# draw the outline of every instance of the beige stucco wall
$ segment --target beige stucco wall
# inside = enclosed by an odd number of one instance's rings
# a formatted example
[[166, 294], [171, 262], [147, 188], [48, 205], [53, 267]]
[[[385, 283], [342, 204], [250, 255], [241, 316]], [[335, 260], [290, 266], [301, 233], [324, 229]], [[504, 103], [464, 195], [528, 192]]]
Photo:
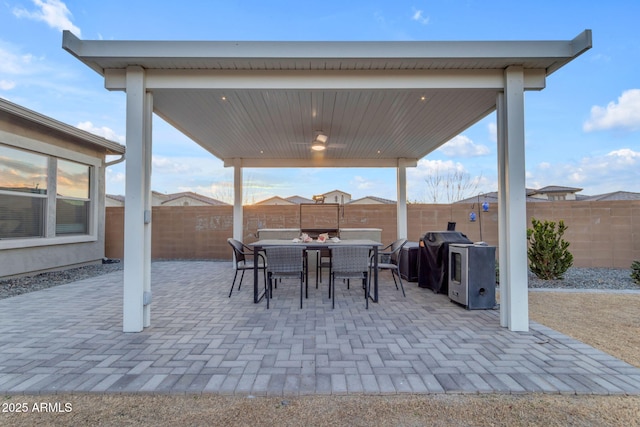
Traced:
[[52, 147], [61, 148], [100, 159], [100, 167], [95, 168], [98, 195], [96, 200], [97, 218], [97, 240], [91, 242], [73, 243], [13, 249], [0, 249], [0, 277], [5, 277], [40, 271], [63, 268], [72, 265], [100, 262], [104, 256], [105, 192], [104, 179], [105, 175], [104, 162], [105, 156], [101, 148], [92, 144], [9, 114], [2, 112], [0, 116], [0, 130], [22, 137], [45, 143]]

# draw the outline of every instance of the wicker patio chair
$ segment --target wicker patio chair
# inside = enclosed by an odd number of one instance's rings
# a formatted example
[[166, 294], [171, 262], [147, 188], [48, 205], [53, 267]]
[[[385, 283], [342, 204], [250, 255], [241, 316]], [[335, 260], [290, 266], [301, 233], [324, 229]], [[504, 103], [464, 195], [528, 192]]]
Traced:
[[345, 279], [348, 281], [352, 279], [362, 279], [362, 281], [367, 310], [368, 306], [369, 283], [367, 279], [370, 257], [370, 248], [365, 246], [353, 246], [342, 245], [338, 246], [330, 246], [332, 267], [331, 274], [331, 280], [329, 292], [332, 300], [332, 308], [335, 308], [335, 283], [336, 279]]
[[328, 268], [329, 272], [329, 279], [331, 276], [331, 267], [332, 269], [331, 260], [331, 253], [329, 248], [321, 248], [316, 253], [316, 290], [318, 287], [319, 282], [322, 282], [322, 268]]
[[265, 248], [267, 263], [267, 278], [268, 282], [266, 294], [267, 308], [269, 308], [273, 288], [272, 284], [274, 279], [295, 278], [299, 278], [300, 284], [300, 309], [303, 305], [304, 257], [304, 248], [300, 246], [274, 246]]
[[[378, 270], [390, 270], [397, 290], [398, 290], [398, 282], [400, 283], [400, 287], [402, 290], [403, 296], [406, 296], [399, 270], [400, 260], [403, 246], [407, 243], [407, 239], [400, 239], [381, 249], [378, 253], [378, 262], [377, 266]], [[372, 278], [371, 271], [375, 265], [374, 265], [373, 256], [369, 268], [369, 278]]]
[[[254, 269], [253, 259], [254, 261], [254, 254], [252, 249], [238, 240], [232, 238], [228, 238], [227, 241], [233, 250], [235, 266], [235, 272], [231, 288], [229, 294], [229, 299], [231, 296], [234, 288], [238, 273], [238, 271], [242, 271], [241, 277], [239, 282], [238, 291], [240, 290], [245, 271]], [[263, 272], [265, 287], [265, 292], [267, 283], [266, 278], [266, 264], [264, 256], [260, 253], [258, 253], [259, 262], [257, 268]]]

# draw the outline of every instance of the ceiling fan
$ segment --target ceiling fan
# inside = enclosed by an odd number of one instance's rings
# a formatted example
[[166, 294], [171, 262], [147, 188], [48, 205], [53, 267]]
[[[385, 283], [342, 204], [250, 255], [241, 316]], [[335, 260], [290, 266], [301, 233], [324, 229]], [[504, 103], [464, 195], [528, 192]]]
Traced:
[[[342, 144], [328, 144], [328, 136], [322, 131], [316, 131], [315, 136], [310, 146], [311, 150], [316, 152], [320, 152], [324, 151], [328, 148], [342, 148], [346, 145]], [[300, 144], [308, 145], [308, 143], [295, 143]]]

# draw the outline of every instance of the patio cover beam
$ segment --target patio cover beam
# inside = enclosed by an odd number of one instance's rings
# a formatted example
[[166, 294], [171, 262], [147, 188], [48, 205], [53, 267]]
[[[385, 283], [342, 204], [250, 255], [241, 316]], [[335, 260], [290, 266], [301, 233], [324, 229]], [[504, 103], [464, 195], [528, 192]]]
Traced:
[[[370, 89], [387, 90], [436, 89], [482, 89], [495, 90], [504, 88], [503, 69], [471, 70], [181, 70], [147, 70], [147, 90], [176, 89], [208, 89], [263, 90], [366, 90]], [[106, 69], [105, 74], [105, 86], [108, 90], [125, 91], [126, 71], [121, 69]], [[541, 90], [545, 87], [546, 73], [544, 69], [525, 70], [524, 80], [525, 90]]]

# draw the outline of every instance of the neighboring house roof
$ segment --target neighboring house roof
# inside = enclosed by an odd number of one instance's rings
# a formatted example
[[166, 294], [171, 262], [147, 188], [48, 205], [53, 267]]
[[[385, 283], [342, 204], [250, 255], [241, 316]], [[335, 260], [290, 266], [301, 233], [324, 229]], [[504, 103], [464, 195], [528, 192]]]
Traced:
[[0, 111], [4, 111], [15, 116], [50, 129], [80, 140], [95, 146], [101, 147], [106, 154], [120, 155], [125, 153], [125, 146], [118, 143], [59, 121], [0, 98]]
[[[488, 193], [484, 193], [479, 196], [480, 203], [486, 201], [490, 203], [498, 203], [498, 192], [490, 192]], [[454, 202], [455, 204], [468, 203], [472, 204], [474, 203], [478, 203], [478, 196], [473, 196], [468, 198]], [[527, 192], [526, 202], [548, 202], [548, 199], [544, 199], [532, 197], [529, 196], [529, 190]]]
[[254, 203], [254, 205], [292, 205], [296, 203], [294, 202], [286, 199], [279, 196], [274, 196]]
[[310, 199], [300, 196], [294, 195], [296, 196], [291, 196], [286, 198], [285, 200], [291, 201], [291, 202], [296, 204], [309, 203], [313, 203], [315, 202], [311, 199]]
[[352, 200], [348, 203], [350, 204], [396, 204], [396, 201], [383, 198], [374, 196], [366, 196], [360, 199]]
[[558, 193], [576, 193], [583, 190], [579, 188], [560, 186], [547, 186], [533, 191], [532, 195], [533, 194], [537, 194]]
[[206, 204], [215, 206], [228, 205], [228, 203], [215, 199], [197, 193], [191, 192], [182, 192], [178, 193], [174, 193], [165, 195], [166, 197], [162, 202], [163, 205], [177, 199], [182, 198], [191, 198], [199, 201]]
[[121, 195], [116, 195], [106, 194], [106, 197], [114, 200], [120, 202], [124, 203], [125, 199], [125, 196]]
[[[182, 198], [190, 198], [198, 201], [205, 204], [215, 206], [226, 205], [230, 205], [222, 201], [205, 196], [197, 193], [191, 192], [182, 192], [178, 193], [166, 194], [160, 193], [156, 191], [152, 191], [153, 196], [160, 200], [160, 205]], [[107, 194], [106, 197], [124, 204], [125, 200], [125, 196], [119, 195], [113, 195]], [[157, 201], [155, 201], [155, 202], [157, 206]]]
[[614, 192], [598, 195], [590, 196], [585, 196], [580, 200], [591, 201], [609, 201], [632, 200], [640, 200], [640, 193], [623, 191], [618, 191]]
[[152, 191], [152, 195], [153, 195], [163, 200], [165, 200], [171, 195], [169, 194], [163, 193], [156, 191]]

